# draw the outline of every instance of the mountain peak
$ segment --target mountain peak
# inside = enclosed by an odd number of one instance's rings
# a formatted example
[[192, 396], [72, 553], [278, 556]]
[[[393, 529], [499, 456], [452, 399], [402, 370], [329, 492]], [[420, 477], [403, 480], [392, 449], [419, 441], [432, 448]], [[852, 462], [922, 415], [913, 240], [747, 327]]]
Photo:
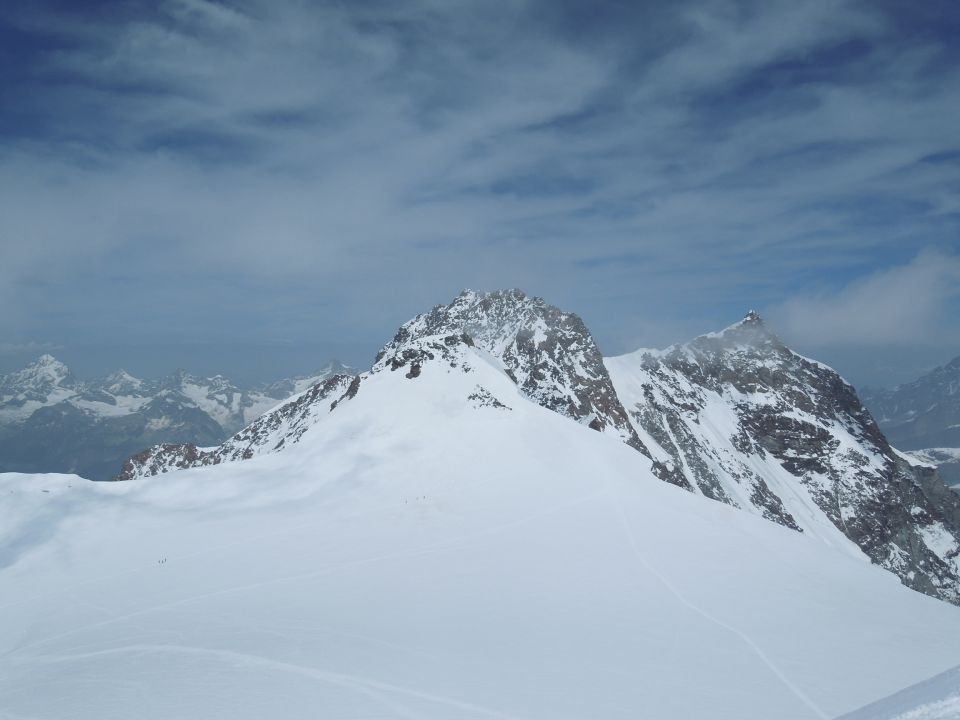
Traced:
[[27, 366], [19, 373], [26, 377], [41, 377], [48, 378], [56, 383], [65, 379], [70, 373], [69, 368], [63, 363], [50, 354], [42, 354], [34, 361]]
[[76, 387], [77, 383], [68, 367], [49, 354], [44, 354], [22, 369], [9, 375], [0, 376], [0, 403], [6, 398], [16, 397], [21, 405], [24, 400], [43, 402], [52, 397], [61, 399], [68, 388]]
[[69, 371], [66, 365], [50, 354], [46, 353], [37, 357], [33, 362], [28, 365], [25, 369], [41, 369], [56, 372]]
[[55, 357], [47, 353], [43, 353], [45, 354], [40, 355], [34, 363], [36, 365], [49, 365], [62, 364]]
[[449, 305], [438, 305], [401, 326], [394, 338], [377, 356], [376, 363], [381, 363], [415, 339], [467, 335], [476, 346], [499, 360], [507, 373], [527, 397], [542, 406], [595, 428], [612, 432], [641, 452], [645, 450], [616, 395], [595, 342], [579, 316], [560, 309], [514, 288], [489, 292], [463, 291]]
[[709, 350], [713, 352], [732, 351], [750, 348], [754, 350], [774, 350], [780, 352], [789, 351], [776, 334], [766, 325], [758, 312], [750, 309], [742, 319], [722, 330], [704, 334], [679, 347], [698, 350]]
[[135, 377], [124, 369], [120, 369], [109, 374], [102, 382], [102, 386], [109, 392], [114, 394], [121, 393], [133, 393], [141, 389], [144, 385], [143, 381]]

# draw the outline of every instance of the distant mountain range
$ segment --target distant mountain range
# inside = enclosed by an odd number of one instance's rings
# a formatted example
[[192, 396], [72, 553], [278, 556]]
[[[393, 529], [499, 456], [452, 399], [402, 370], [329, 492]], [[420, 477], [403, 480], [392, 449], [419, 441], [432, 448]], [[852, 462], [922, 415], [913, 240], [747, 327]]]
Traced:
[[158, 442], [191, 442], [215, 446], [285, 399], [334, 374], [351, 371], [347, 367], [334, 362], [312, 375], [287, 379], [254, 387], [240, 387], [221, 375], [203, 379], [180, 370], [157, 380], [139, 379], [122, 370], [103, 378], [85, 381], [76, 377], [67, 366], [50, 355], [43, 355], [20, 371], [0, 376], [0, 471], [35, 472], [71, 472], [93, 479], [108, 479], [116, 474], [127, 457]]
[[862, 401], [871, 411], [886, 436], [896, 448], [907, 451], [922, 461], [936, 465], [947, 482], [954, 486], [960, 485], [960, 355], [944, 366], [938, 367], [915, 380], [892, 389], [865, 388], [861, 392]]

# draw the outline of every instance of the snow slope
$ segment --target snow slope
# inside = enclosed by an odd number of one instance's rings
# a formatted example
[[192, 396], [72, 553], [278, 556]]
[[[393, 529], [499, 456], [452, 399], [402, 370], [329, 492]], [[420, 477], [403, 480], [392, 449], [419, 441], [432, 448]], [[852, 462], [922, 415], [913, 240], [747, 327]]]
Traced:
[[960, 717], [960, 666], [947, 671], [844, 716], [837, 720], [955, 720]]
[[90, 483], [73, 476], [0, 475], [0, 717], [20, 718], [471, 718], [688, 718], [780, 720], [834, 717], [960, 663], [960, 609], [908, 590], [882, 569], [809, 537], [654, 479], [648, 459], [623, 443], [528, 401], [490, 354], [446, 338], [420, 338], [360, 381], [359, 390], [310, 425], [299, 443], [246, 461], [189, 469], [127, 483]]

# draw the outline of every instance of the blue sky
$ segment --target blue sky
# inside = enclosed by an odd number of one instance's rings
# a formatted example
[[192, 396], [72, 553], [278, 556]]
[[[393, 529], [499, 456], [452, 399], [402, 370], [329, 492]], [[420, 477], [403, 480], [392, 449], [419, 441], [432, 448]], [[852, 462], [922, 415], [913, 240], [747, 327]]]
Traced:
[[469, 2], [298, 2], [165, 0], [158, 2], [40, 2], [0, 8], [0, 371], [48, 349], [87, 376], [121, 366], [149, 376], [181, 367], [257, 380], [309, 370], [334, 356], [364, 367], [401, 322], [462, 290], [518, 287], [581, 314], [608, 355], [678, 341], [731, 323], [757, 307], [786, 340], [860, 383], [896, 383], [960, 353], [960, 8], [953, 2]]

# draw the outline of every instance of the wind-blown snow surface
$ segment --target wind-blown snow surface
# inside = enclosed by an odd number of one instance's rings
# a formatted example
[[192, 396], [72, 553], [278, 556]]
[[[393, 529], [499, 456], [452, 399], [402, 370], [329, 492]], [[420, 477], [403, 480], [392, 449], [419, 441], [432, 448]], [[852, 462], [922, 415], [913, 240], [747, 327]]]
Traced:
[[960, 667], [956, 667], [927, 680], [905, 689], [893, 695], [840, 718], [837, 720], [955, 720], [960, 717]]
[[278, 453], [126, 483], [89, 483], [72, 476], [0, 476], [0, 716], [40, 718], [545, 718], [673, 718], [788, 719], [833, 717], [960, 664], [960, 609], [913, 592], [866, 559], [654, 479], [646, 458], [620, 442], [527, 401], [490, 355], [460, 344], [423, 363], [415, 377], [403, 367], [365, 375], [358, 392], [312, 424], [303, 440]]

